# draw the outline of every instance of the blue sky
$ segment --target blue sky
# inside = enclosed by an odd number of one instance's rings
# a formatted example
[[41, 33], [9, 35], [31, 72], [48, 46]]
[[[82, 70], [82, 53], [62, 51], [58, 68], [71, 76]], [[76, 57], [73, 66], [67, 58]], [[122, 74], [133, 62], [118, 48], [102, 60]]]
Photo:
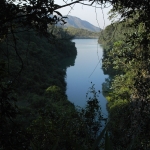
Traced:
[[[108, 25], [111, 23], [108, 18], [108, 15], [107, 14], [111, 8], [109, 5], [107, 7], [109, 8], [100, 9], [101, 5], [98, 5], [96, 6], [100, 8], [96, 8], [91, 6], [87, 6], [80, 4], [74, 4], [76, 5], [72, 5], [72, 10], [70, 6], [60, 9], [59, 8], [59, 12], [63, 14], [61, 15], [69, 15], [67, 14], [78, 17], [83, 20], [85, 20], [96, 26], [97, 26], [103, 29]], [[59, 5], [63, 5], [66, 3], [62, 1], [64, 0], [55, 0], [55, 3]], [[71, 0], [66, 0], [68, 4]], [[95, 6], [95, 5], [96, 4], [92, 5]]]

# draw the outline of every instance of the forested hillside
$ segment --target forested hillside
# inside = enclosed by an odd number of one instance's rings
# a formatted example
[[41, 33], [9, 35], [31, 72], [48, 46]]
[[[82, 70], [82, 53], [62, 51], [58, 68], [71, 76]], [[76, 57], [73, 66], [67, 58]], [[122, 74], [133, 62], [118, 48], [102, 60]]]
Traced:
[[[87, 149], [91, 148], [101, 128], [101, 120], [102, 118], [100, 108], [95, 94], [93, 99], [89, 99], [85, 109], [77, 108], [70, 102], [68, 101], [65, 93], [66, 89], [66, 84], [65, 80], [66, 72], [66, 67], [73, 64], [67, 64], [63, 65], [63, 60], [70, 57], [75, 59], [77, 52], [74, 43], [70, 41], [69, 37], [66, 33], [59, 29], [53, 29], [53, 39], [50, 39], [38, 34], [36, 31], [32, 30], [24, 31], [27, 29], [19, 28], [13, 32], [15, 33], [9, 35], [1, 41], [0, 46], [1, 49], [0, 54], [0, 73], [1, 78], [0, 83], [1, 113], [0, 120], [1, 118], [0, 131], [1, 135], [0, 140], [0, 150], [11, 149], [19, 150], [22, 149], [55, 149], [55, 147], [58, 149]], [[90, 89], [93, 91], [94, 87]], [[98, 116], [99, 120], [96, 120]]]
[[147, 39], [142, 39], [143, 35], [147, 38], [150, 36], [145, 34], [145, 28], [140, 24], [135, 27], [130, 25], [134, 22], [134, 19], [121, 22], [117, 22], [113, 24], [106, 27], [106, 29], [101, 32], [99, 39], [99, 43], [103, 46], [104, 50], [103, 67], [104, 73], [109, 74], [109, 77], [103, 85], [103, 93], [106, 97], [108, 101], [107, 107], [109, 112], [109, 118], [110, 120], [108, 129], [110, 133], [111, 140], [115, 149], [136, 149], [150, 149], [149, 139], [150, 132], [149, 120], [150, 122], [149, 114], [150, 116], [148, 98], [150, 96], [149, 89], [149, 76], [147, 75], [149, 66], [149, 48], [145, 45], [148, 39]]
[[94, 32], [83, 29], [76, 28], [70, 27], [66, 28], [63, 29], [68, 33], [70, 34], [68, 35], [70, 35], [74, 38], [98, 38], [99, 37], [99, 33], [98, 32]]
[[[3, 102], [1, 106], [2, 108], [1, 112], [3, 117], [1, 118], [3, 122], [1, 125], [1, 148], [8, 149], [22, 149], [23, 146], [31, 145], [30, 141], [34, 136], [32, 137], [33, 131], [32, 133], [29, 131], [31, 127], [35, 122], [41, 115], [41, 113], [45, 113], [47, 107], [53, 108], [58, 103], [51, 103], [53, 95], [49, 93], [57, 92], [59, 96], [62, 100], [61, 103], [67, 107], [74, 107], [67, 101], [67, 97], [65, 96], [66, 84], [64, 79], [66, 74], [65, 70], [61, 69], [61, 64], [63, 59], [70, 56], [76, 56], [76, 51], [74, 43], [70, 42], [70, 40], [61, 40], [57, 39], [53, 41], [53, 44], [49, 42], [47, 38], [38, 35], [34, 30], [24, 31], [26, 29], [20, 28], [15, 31], [14, 38], [12, 34], [7, 36], [7, 38], [2, 41], [0, 45], [0, 58], [1, 84], [1, 98], [5, 98], [3, 97], [4, 92], [7, 98], [5, 102]], [[5, 115], [9, 115], [7, 120]], [[12, 122], [8, 119], [12, 117]], [[25, 143], [22, 146], [21, 141]], [[36, 128], [34, 128], [35, 133]], [[37, 132], [37, 136], [39, 136]], [[30, 138], [28, 137], [30, 134]]]
[[[87, 96], [87, 105], [83, 108], [75, 107], [67, 98], [66, 93], [66, 84], [65, 80], [66, 72], [66, 67], [73, 64], [64, 64], [63, 59], [71, 58], [73, 63], [76, 57], [77, 53], [75, 46], [75, 43], [71, 42], [71, 36], [59, 28], [55, 28], [55, 25], [58, 21], [63, 22], [63, 17], [58, 13], [61, 16], [53, 16], [51, 18], [45, 4], [41, 1], [35, 6], [32, 1], [27, 1], [32, 3], [32, 5], [20, 5], [20, 3], [17, 5], [12, 2], [2, 1], [0, 8], [0, 24], [1, 22], [0, 31], [0, 136], [0, 150], [32, 150], [71, 149], [83, 149], [87, 150], [93, 147], [98, 148], [99, 144], [94, 144], [102, 128], [102, 120], [103, 118], [97, 97], [93, 84], [89, 91], [90, 97]], [[43, 12], [48, 12], [44, 16]]]

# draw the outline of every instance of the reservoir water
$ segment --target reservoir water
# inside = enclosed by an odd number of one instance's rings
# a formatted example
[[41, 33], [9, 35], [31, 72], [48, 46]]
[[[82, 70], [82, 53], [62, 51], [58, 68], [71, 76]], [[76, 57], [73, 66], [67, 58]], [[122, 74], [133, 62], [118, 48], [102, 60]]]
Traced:
[[67, 89], [66, 93], [68, 97], [69, 100], [77, 106], [84, 107], [86, 103], [87, 99], [86, 98], [86, 94], [91, 86], [94, 84], [96, 91], [100, 90], [101, 92], [98, 98], [99, 99], [102, 110], [103, 115], [106, 117], [108, 114], [106, 108], [106, 104], [107, 102], [105, 98], [102, 94], [102, 84], [108, 76], [103, 74], [102, 65], [103, 49], [98, 43], [98, 39], [74, 39], [73, 42], [75, 42], [75, 45], [77, 49], [77, 56], [72, 65], [73, 66], [68, 67], [67, 70], [66, 83], [67, 81]]

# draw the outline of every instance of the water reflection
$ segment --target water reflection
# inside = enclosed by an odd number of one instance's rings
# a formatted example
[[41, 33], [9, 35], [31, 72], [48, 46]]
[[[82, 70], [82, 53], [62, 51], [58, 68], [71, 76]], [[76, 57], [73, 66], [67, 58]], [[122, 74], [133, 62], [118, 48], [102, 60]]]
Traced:
[[[97, 43], [97, 39], [75, 39], [72, 41], [76, 43], [77, 52], [77, 56], [75, 60], [75, 62], [71, 63], [75, 65], [73, 66], [74, 65], [68, 67], [67, 70], [67, 75], [66, 79], [67, 85], [67, 89], [66, 94], [68, 95], [68, 99], [76, 105], [81, 106], [79, 107], [84, 107], [86, 103], [87, 99], [86, 98], [86, 94], [88, 90], [91, 86], [91, 81], [93, 85], [94, 84], [95, 84], [95, 88], [97, 92], [98, 90], [102, 91], [102, 84], [108, 76], [106, 75], [104, 75], [102, 68], [102, 61], [101, 61], [103, 54], [103, 50], [101, 46]], [[103, 113], [107, 115], [106, 104], [107, 102], [101, 91], [101, 94], [99, 95], [99, 99], [102, 109]]]

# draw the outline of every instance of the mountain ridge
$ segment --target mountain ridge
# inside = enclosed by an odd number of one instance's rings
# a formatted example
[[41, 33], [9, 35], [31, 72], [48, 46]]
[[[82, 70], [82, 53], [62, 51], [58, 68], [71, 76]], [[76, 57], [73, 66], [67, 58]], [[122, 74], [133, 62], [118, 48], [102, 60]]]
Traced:
[[63, 26], [66, 27], [72, 27], [81, 29], [85, 29], [93, 32], [100, 32], [102, 29], [98, 27], [95, 26], [87, 21], [86, 21], [74, 16], [68, 15], [66, 19], [65, 20], [67, 23]]

